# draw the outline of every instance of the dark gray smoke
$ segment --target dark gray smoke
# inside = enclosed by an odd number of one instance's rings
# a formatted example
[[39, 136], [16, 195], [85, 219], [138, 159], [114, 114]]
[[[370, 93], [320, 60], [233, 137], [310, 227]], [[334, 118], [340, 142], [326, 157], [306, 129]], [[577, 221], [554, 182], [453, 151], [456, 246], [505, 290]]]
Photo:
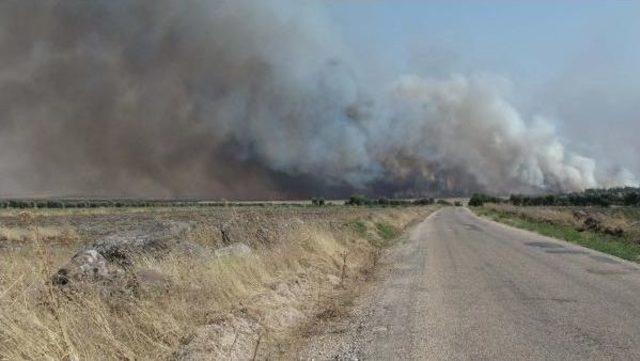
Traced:
[[363, 82], [360, 67], [323, 17], [319, 4], [292, 0], [120, 0], [68, 1], [19, 0], [0, 3], [0, 193], [7, 195], [136, 195], [170, 197], [198, 196], [243, 198], [294, 197], [320, 193], [341, 194], [357, 190], [372, 192], [465, 192], [480, 189], [496, 192], [536, 190], [576, 190], [601, 184], [594, 161], [567, 151], [553, 131], [542, 119], [529, 124], [501, 97], [498, 80], [456, 76], [441, 81], [405, 75], [392, 85]]

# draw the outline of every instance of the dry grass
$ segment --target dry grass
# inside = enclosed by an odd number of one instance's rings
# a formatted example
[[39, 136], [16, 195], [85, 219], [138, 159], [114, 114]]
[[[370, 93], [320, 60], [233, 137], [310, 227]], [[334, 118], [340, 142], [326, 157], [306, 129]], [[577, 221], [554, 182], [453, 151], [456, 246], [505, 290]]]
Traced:
[[512, 215], [530, 221], [570, 227], [580, 229], [584, 227], [584, 222], [586, 218], [592, 218], [598, 221], [599, 225], [599, 232], [606, 233], [614, 233], [615, 230], [619, 230], [622, 237], [632, 242], [640, 241], [640, 214], [637, 207], [614, 207], [610, 208], [594, 207], [521, 207], [503, 204], [487, 204], [483, 207], [491, 211]]
[[[335, 280], [345, 276], [354, 283], [362, 271], [372, 266], [373, 244], [382, 237], [370, 225], [381, 224], [400, 229], [416, 218], [426, 215], [430, 210], [422, 208], [355, 210], [340, 207], [330, 210], [306, 213], [295, 210], [280, 210], [268, 207], [262, 210], [244, 210], [237, 212], [192, 214], [199, 224], [188, 236], [190, 241], [212, 248], [223, 246], [220, 230], [221, 224], [229, 228], [235, 240], [252, 246], [252, 253], [214, 257], [168, 253], [165, 257], [138, 259], [122, 283], [115, 285], [96, 284], [62, 291], [46, 281], [74, 252], [75, 248], [51, 244], [48, 239], [78, 236], [69, 229], [41, 227], [25, 224], [19, 227], [3, 228], [1, 233], [8, 239], [23, 242], [23, 247], [0, 250], [0, 359], [15, 360], [27, 359], [50, 360], [165, 359], [188, 344], [198, 349], [198, 336], [204, 326], [217, 323], [240, 312], [258, 323], [272, 340], [282, 340], [303, 315], [311, 313], [321, 295], [337, 286]], [[349, 225], [359, 219], [366, 221], [369, 240], [364, 238]], [[227, 350], [206, 350], [214, 354]]]
[[614, 207], [610, 208], [590, 207], [517, 207], [509, 205], [486, 205], [473, 209], [476, 213], [513, 226], [533, 231], [547, 236], [561, 239], [632, 261], [640, 262], [640, 210], [636, 207]]
[[[70, 226], [45, 226], [37, 228], [37, 236], [42, 240], [46, 242], [56, 241], [67, 242], [73, 242], [77, 241], [79, 237], [76, 231]], [[34, 230], [26, 227], [12, 227], [0, 226], [0, 242], [33, 243], [36, 237]]]

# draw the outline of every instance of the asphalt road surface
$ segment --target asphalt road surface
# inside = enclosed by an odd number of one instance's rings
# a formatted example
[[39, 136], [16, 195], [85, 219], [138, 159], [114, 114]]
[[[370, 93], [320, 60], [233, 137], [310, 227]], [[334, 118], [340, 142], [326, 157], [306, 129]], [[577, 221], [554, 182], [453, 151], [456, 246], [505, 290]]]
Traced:
[[334, 360], [640, 360], [640, 268], [634, 264], [600, 253], [479, 218], [466, 209], [448, 207], [434, 214], [416, 227], [407, 240], [393, 249], [386, 259], [387, 268], [378, 285], [358, 301], [350, 317], [334, 322], [313, 338], [299, 355], [301, 359]]

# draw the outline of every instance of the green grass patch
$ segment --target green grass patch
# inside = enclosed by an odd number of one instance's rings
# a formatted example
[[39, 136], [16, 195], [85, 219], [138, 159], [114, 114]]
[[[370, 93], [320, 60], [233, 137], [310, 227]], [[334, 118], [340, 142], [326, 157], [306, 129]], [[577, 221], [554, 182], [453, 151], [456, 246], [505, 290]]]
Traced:
[[367, 228], [364, 222], [360, 220], [356, 220], [349, 223], [349, 226], [352, 227], [358, 236], [365, 238], [367, 238]]
[[402, 234], [401, 230], [388, 223], [382, 222], [377, 222], [373, 224], [374, 228], [370, 229], [364, 221], [360, 220], [356, 220], [348, 223], [349, 227], [353, 229], [357, 235], [369, 241], [374, 247], [383, 248], [391, 246], [396, 239]]
[[391, 241], [395, 240], [400, 236], [401, 232], [399, 229], [389, 224], [381, 222], [375, 223], [376, 230], [381, 240], [376, 245], [379, 247], [389, 247], [392, 243]]
[[564, 240], [573, 243], [592, 249], [628, 260], [636, 262], [640, 261], [640, 245], [631, 242], [621, 237], [619, 237], [587, 231], [580, 232], [569, 226], [559, 225], [533, 221], [524, 219], [510, 213], [497, 211], [475, 206], [472, 210], [477, 214], [501, 223], [538, 233], [542, 235]]
[[400, 231], [395, 227], [386, 223], [385, 223], [379, 222], [381, 223], [376, 223], [376, 229], [378, 233], [383, 239], [387, 241], [397, 237], [400, 233]]

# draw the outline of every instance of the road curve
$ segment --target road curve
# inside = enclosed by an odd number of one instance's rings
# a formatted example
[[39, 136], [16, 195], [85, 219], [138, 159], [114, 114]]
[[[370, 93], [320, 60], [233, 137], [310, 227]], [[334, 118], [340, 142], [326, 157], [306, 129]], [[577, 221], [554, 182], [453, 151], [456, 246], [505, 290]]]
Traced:
[[640, 267], [613, 257], [476, 217], [467, 209], [450, 207], [433, 214], [413, 230], [408, 240], [394, 249], [385, 261], [388, 267], [384, 278], [375, 289], [359, 301], [352, 317], [329, 325], [326, 331], [314, 337], [299, 355], [299, 359], [369, 360], [640, 360]]

